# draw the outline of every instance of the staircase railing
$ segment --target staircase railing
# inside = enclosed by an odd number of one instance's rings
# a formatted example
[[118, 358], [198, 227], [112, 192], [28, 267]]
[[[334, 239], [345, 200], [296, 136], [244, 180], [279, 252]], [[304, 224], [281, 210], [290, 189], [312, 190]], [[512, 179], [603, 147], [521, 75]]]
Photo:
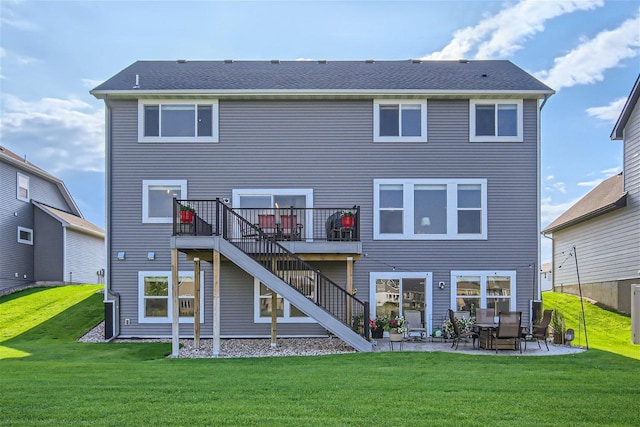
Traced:
[[[179, 217], [182, 205], [194, 207], [193, 218], [185, 217], [183, 223], [174, 220], [174, 234], [181, 234], [180, 227], [194, 227], [194, 235], [216, 235], [221, 236], [306, 297], [318, 306], [365, 338], [369, 336], [369, 304], [360, 300], [299, 257], [285, 248], [271, 235], [217, 199], [213, 212], [210, 204], [199, 206], [199, 201], [176, 200], [174, 204], [174, 219]], [[207, 206], [205, 210], [198, 209]]]

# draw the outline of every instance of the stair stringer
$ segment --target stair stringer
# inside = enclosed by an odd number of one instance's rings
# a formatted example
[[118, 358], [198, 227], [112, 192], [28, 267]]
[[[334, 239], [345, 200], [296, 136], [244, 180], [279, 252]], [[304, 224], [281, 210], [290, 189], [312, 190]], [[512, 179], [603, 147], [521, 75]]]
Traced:
[[349, 327], [333, 316], [321, 307], [317, 305], [294, 288], [257, 262], [231, 243], [222, 238], [218, 238], [218, 245], [220, 253], [246, 272], [252, 276], [257, 278], [271, 289], [276, 292], [308, 316], [312, 318], [329, 331], [360, 352], [368, 352], [372, 351], [372, 344]]

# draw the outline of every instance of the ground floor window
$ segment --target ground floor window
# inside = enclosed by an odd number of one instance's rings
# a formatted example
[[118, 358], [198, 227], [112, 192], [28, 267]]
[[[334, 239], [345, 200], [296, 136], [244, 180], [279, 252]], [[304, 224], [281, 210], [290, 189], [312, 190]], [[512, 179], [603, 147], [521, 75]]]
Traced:
[[[271, 322], [272, 310], [276, 310], [278, 323], [317, 323], [314, 319], [310, 318], [295, 306], [278, 294], [277, 293], [276, 308], [273, 307], [272, 290], [266, 285], [256, 278], [254, 278], [254, 323], [267, 323]], [[314, 272], [300, 271], [284, 271], [285, 277], [283, 279], [299, 290], [306, 296], [313, 301], [316, 299], [316, 285], [312, 276]]]
[[405, 316], [407, 310], [419, 311], [422, 323], [426, 325], [427, 331], [431, 331], [432, 319], [432, 275], [428, 272], [370, 272], [371, 318], [382, 316], [392, 317], [397, 316]]
[[495, 310], [496, 315], [501, 311], [515, 311], [516, 307], [516, 271], [451, 271], [451, 309], [455, 311], [467, 311], [474, 317], [476, 308], [491, 308]]
[[[139, 323], [171, 323], [172, 303], [171, 299], [172, 287], [172, 275], [170, 271], [142, 271], [138, 273], [139, 297]], [[178, 284], [179, 294], [179, 314], [181, 323], [192, 323], [194, 314], [194, 298], [195, 292], [194, 271], [180, 271]], [[204, 323], [204, 271], [200, 272], [200, 322]]]

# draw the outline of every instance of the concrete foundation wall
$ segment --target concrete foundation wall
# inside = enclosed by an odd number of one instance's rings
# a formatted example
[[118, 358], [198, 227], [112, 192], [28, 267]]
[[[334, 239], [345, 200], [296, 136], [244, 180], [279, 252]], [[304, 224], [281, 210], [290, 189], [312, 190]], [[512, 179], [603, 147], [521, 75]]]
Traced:
[[[629, 314], [631, 313], [631, 284], [640, 284], [640, 278], [626, 280], [582, 284], [582, 296], [596, 301], [610, 308]], [[565, 284], [555, 287], [554, 291], [575, 295], [579, 295], [579, 289], [577, 284]]]

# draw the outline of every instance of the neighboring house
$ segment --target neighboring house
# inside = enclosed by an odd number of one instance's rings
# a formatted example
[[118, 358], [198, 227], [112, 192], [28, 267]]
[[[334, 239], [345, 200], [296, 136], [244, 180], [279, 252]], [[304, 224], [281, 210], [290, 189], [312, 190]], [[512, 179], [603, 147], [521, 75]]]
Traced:
[[553, 265], [552, 261], [547, 263], [542, 264], [540, 274], [541, 272], [540, 283], [541, 292], [553, 290]]
[[640, 107], [637, 102], [640, 95], [639, 78], [636, 82], [611, 135], [612, 140], [623, 140], [623, 172], [606, 179], [545, 228], [542, 233], [553, 237], [553, 277], [555, 290], [578, 295], [578, 274], [583, 295], [613, 308], [627, 313], [631, 313], [631, 284], [640, 284], [640, 155]]
[[[541, 108], [554, 91], [508, 61], [138, 61], [91, 91], [107, 104], [107, 233], [108, 257], [106, 303], [108, 336], [135, 337], [174, 336], [193, 336], [198, 274], [202, 285], [199, 328], [205, 337], [218, 337], [270, 337], [272, 308], [277, 305], [277, 336], [326, 336], [328, 330], [363, 352], [372, 348], [360, 335], [366, 332], [361, 317], [375, 317], [377, 306], [401, 314], [408, 308], [420, 310], [429, 333], [441, 326], [448, 309], [469, 311], [479, 306], [521, 311], [528, 323], [530, 300], [539, 298], [538, 271], [530, 266], [539, 264], [539, 164]], [[349, 209], [355, 213], [353, 227], [341, 219]], [[195, 207], [195, 215], [179, 211], [181, 205]]]
[[10, 288], [35, 282], [71, 282], [98, 283], [103, 275], [102, 271], [105, 267], [104, 231], [83, 218], [71, 195], [62, 181], [5, 148], [0, 146], [0, 243], [0, 291]]

